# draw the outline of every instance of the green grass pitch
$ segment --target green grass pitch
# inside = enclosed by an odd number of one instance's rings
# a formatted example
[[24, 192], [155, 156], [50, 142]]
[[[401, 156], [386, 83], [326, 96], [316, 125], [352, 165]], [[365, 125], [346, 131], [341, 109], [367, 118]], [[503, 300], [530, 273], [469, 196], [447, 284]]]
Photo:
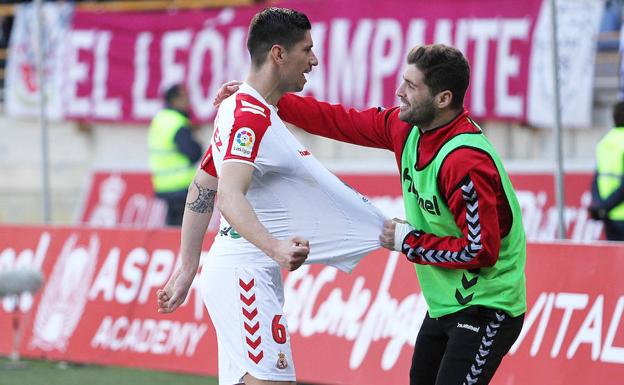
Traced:
[[6, 357], [0, 357], [0, 385], [149, 385], [218, 385], [217, 378], [175, 373], [117, 367], [88, 365], [65, 365], [54, 362], [25, 360], [26, 368], [12, 369], [5, 368], [9, 361]]

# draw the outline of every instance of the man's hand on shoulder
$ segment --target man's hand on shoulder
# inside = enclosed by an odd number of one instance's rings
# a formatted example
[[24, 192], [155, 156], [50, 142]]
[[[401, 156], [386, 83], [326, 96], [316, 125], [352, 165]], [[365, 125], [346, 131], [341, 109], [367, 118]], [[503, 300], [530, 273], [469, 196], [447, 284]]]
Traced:
[[213, 105], [218, 108], [221, 102], [233, 94], [238, 90], [243, 81], [234, 80], [228, 82], [224, 84], [219, 88], [217, 92], [214, 100]]
[[300, 267], [306, 260], [310, 251], [309, 241], [296, 236], [286, 240], [275, 240], [271, 252], [269, 253], [269, 257], [276, 261], [281, 267], [290, 271], [293, 271]]

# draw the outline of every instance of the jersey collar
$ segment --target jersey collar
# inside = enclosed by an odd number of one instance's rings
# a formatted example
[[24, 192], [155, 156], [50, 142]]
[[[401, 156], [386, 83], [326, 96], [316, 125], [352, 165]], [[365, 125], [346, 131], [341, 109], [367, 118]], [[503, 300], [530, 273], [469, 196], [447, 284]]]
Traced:
[[257, 90], [255, 90], [252, 86], [245, 82], [243, 82], [239, 88], [239, 92], [251, 95], [252, 96], [269, 108], [271, 108], [272, 107]]

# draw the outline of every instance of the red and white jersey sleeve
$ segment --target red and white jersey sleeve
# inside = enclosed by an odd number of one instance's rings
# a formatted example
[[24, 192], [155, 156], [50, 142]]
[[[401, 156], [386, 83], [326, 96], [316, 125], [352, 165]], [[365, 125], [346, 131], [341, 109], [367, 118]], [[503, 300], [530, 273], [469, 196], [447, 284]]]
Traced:
[[216, 178], [217, 174], [212, 153], [212, 146], [209, 146], [208, 149], [204, 155], [200, 164], [200, 168], [210, 175]]
[[[265, 171], [266, 162], [262, 162], [263, 156], [259, 156], [265, 135], [271, 124], [271, 111], [266, 105], [247, 93], [238, 93], [224, 101], [220, 107], [215, 121], [213, 137], [210, 149], [217, 174], [219, 173], [222, 163], [231, 161], [251, 164], [262, 173]], [[205, 165], [208, 167], [209, 161]]]

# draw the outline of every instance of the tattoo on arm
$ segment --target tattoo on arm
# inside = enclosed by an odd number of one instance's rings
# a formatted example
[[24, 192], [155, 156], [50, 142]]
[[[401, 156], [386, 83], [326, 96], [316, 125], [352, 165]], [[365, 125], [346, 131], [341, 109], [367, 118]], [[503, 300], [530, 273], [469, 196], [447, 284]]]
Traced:
[[190, 210], [201, 214], [208, 213], [212, 213], [214, 207], [214, 203], [216, 192], [215, 190], [211, 190], [199, 184], [195, 181], [192, 182], [198, 190], [199, 193], [197, 198], [195, 201], [186, 203], [186, 207]]

